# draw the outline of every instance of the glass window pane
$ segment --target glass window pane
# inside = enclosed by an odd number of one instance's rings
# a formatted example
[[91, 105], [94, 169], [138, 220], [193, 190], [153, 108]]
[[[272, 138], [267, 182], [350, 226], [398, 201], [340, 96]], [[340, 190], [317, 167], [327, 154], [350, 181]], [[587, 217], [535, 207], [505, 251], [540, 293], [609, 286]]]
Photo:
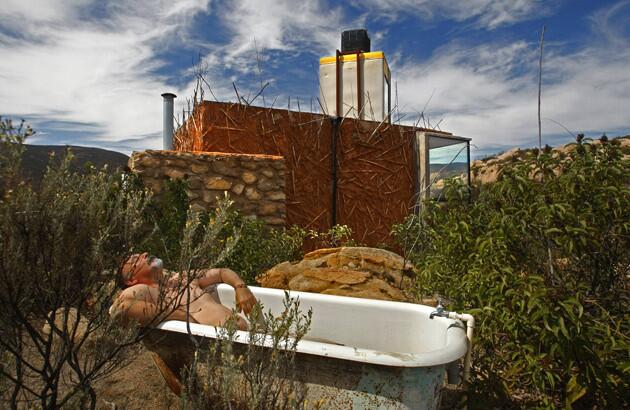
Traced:
[[460, 178], [465, 182], [468, 182], [469, 164], [467, 142], [455, 142], [444, 138], [434, 137], [430, 137], [429, 142], [429, 147], [435, 147], [429, 149], [430, 178], [431, 184], [430, 197], [440, 199], [446, 179], [455, 177]]

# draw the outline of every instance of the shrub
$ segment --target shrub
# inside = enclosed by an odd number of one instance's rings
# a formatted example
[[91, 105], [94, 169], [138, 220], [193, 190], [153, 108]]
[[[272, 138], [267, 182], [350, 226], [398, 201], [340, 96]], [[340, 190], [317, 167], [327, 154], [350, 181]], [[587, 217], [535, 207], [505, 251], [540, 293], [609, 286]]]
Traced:
[[10, 188], [10, 184], [16, 185], [22, 154], [24, 150], [23, 143], [28, 137], [35, 134], [31, 127], [26, 125], [23, 120], [17, 128], [13, 124], [12, 119], [4, 119], [0, 116], [0, 197], [3, 196], [6, 189]]
[[[0, 201], [0, 339], [0, 400], [13, 408], [38, 406], [45, 409], [62, 407], [95, 408], [97, 399], [93, 384], [125, 364], [124, 351], [138, 345], [147, 332], [148, 327], [124, 326], [108, 312], [118, 292], [116, 285], [122, 263], [132, 253], [146, 250], [147, 241], [157, 231], [147, 216], [151, 194], [137, 185], [133, 177], [109, 173], [89, 167], [81, 173], [71, 170], [71, 151], [57, 166], [49, 166], [38, 190], [19, 180], [17, 170], [24, 140], [30, 132], [28, 128], [16, 131], [5, 121], [0, 129], [2, 194]], [[227, 216], [227, 203], [221, 202], [213, 215], [204, 217], [189, 211], [179, 231], [170, 231], [178, 247], [173, 266], [192, 280], [200, 269], [211, 267], [226, 258], [238, 238], [234, 233], [220, 243], [217, 239]], [[172, 312], [174, 306], [161, 297], [157, 300], [159, 311], [151, 325]], [[186, 287], [183, 283], [175, 295], [183, 297]]]
[[[352, 230], [344, 225], [337, 225], [326, 231], [306, 230], [297, 226], [286, 228], [268, 228], [262, 220], [245, 216], [236, 210], [230, 209], [217, 240], [221, 247], [235, 232], [239, 232], [239, 239], [223, 262], [223, 267], [227, 267], [237, 272], [250, 285], [256, 284], [255, 277], [281, 262], [300, 259], [303, 255], [302, 248], [306, 240], [318, 247], [357, 246], [352, 237]], [[167, 180], [164, 189], [160, 194], [153, 197], [146, 210], [146, 219], [156, 227], [156, 231], [146, 244], [146, 248], [149, 252], [163, 256], [166, 266], [172, 266], [176, 261], [180, 252], [179, 237], [187, 219], [187, 212], [190, 206], [186, 190], [186, 181], [181, 180]], [[216, 214], [215, 209], [201, 214], [204, 221]], [[129, 176], [138, 188], [143, 187], [140, 179], [135, 176]]]
[[627, 307], [630, 300], [627, 284], [630, 264], [630, 164], [623, 160], [618, 144], [605, 142], [595, 144], [579, 139], [568, 154], [557, 155], [552, 152], [531, 153], [515, 163], [505, 164], [497, 183], [477, 188], [470, 202], [468, 188], [454, 181], [446, 185], [446, 205], [427, 202], [418, 216], [410, 216], [405, 223], [394, 227], [394, 233], [401, 244], [408, 243], [408, 252], [419, 272], [418, 285], [424, 293], [436, 292], [450, 299], [454, 310], [465, 310], [476, 315], [478, 320], [473, 356], [473, 397], [470, 404], [497, 407], [517, 405], [600, 407], [621, 408], [630, 404], [630, 315]]
[[294, 225], [287, 229], [267, 228], [262, 220], [246, 217], [235, 211], [230, 214], [230, 222], [226, 225], [239, 227], [241, 234], [241, 238], [234, 250], [224, 263], [239, 274], [248, 284], [256, 285], [256, 276], [281, 262], [299, 259], [302, 254], [302, 245], [306, 234], [304, 230]]
[[[186, 183], [182, 180], [176, 180], [166, 179], [163, 191], [158, 195], [153, 195], [145, 211], [145, 217], [148, 223], [147, 226], [155, 227], [155, 234], [147, 241], [146, 248], [149, 253], [156, 255], [160, 255], [166, 266], [171, 266], [176, 263], [181, 252], [181, 247], [180, 243], [182, 231], [185, 226], [190, 205], [186, 193]], [[130, 177], [136, 187], [143, 188], [143, 184], [138, 176], [131, 174]]]
[[141, 243], [142, 212], [146, 203], [145, 198], [130, 192], [120, 178], [94, 169], [83, 176], [69, 171], [71, 153], [58, 167], [48, 169], [39, 190], [16, 180], [10, 182], [0, 202], [0, 346], [3, 360], [0, 372], [4, 382], [3, 399], [16, 409], [19, 403], [37, 401], [42, 408], [55, 408], [80, 400], [82, 406], [94, 405], [96, 400], [93, 382], [108, 374], [120, 364], [120, 352], [138, 341], [141, 334], [137, 329], [123, 329], [110, 319], [107, 310], [116, 292], [114, 279], [121, 262]]
[[182, 408], [205, 409], [291, 409], [303, 407], [306, 393], [306, 386], [300, 380], [295, 361], [297, 344], [309, 330], [312, 314], [310, 310], [305, 314], [301, 313], [299, 299], [290, 299], [286, 293], [283, 313], [275, 317], [270, 310], [265, 314], [260, 303], [256, 306], [249, 317], [250, 323], [246, 344], [237, 342], [236, 323], [232, 318], [224, 328], [219, 329], [219, 338], [204, 349], [196, 351], [195, 360], [187, 372], [185, 389], [182, 402]]

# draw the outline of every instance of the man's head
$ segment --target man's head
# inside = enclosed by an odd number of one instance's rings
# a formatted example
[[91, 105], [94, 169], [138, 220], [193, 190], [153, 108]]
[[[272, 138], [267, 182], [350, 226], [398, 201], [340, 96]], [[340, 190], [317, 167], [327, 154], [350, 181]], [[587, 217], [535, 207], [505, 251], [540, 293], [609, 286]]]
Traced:
[[122, 269], [122, 281], [125, 286], [132, 286], [137, 284], [158, 285], [163, 273], [162, 260], [146, 253], [132, 255], [124, 262]]

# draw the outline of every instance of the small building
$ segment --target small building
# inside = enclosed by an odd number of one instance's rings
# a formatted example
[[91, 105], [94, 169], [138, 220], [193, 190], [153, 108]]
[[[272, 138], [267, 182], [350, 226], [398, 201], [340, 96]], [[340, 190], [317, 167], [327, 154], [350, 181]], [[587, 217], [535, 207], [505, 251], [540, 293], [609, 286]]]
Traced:
[[[342, 50], [333, 57], [325, 57], [320, 60], [321, 103], [322, 113], [303, 112], [298, 110], [259, 107], [242, 104], [204, 101], [196, 106], [187, 121], [173, 134], [173, 149], [178, 151], [280, 156], [284, 158], [284, 191], [287, 226], [295, 224], [308, 229], [327, 230], [338, 223], [349, 226], [358, 242], [372, 246], [391, 242], [390, 231], [393, 224], [398, 223], [415, 210], [421, 200], [439, 197], [441, 189], [440, 183], [445, 177], [460, 176], [469, 181], [469, 138], [459, 137], [447, 132], [392, 123], [391, 76], [384, 53], [370, 51], [368, 32], [361, 31], [342, 35]], [[264, 190], [264, 177], [252, 183], [250, 190]]]

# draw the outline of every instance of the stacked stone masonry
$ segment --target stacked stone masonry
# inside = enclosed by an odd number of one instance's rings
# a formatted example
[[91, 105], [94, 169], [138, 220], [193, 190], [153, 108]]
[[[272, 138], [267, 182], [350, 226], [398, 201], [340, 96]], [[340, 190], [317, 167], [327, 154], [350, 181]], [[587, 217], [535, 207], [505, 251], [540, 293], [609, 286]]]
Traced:
[[216, 206], [217, 200], [227, 193], [234, 202], [234, 207], [245, 215], [255, 216], [265, 221], [268, 225], [277, 227], [284, 226], [286, 221], [285, 192], [285, 167], [284, 158], [280, 156], [202, 152], [149, 150], [133, 153], [129, 161], [129, 168], [142, 179], [145, 185], [158, 194], [162, 190], [166, 179], [186, 179], [188, 188], [187, 194], [194, 209], [210, 209]]

